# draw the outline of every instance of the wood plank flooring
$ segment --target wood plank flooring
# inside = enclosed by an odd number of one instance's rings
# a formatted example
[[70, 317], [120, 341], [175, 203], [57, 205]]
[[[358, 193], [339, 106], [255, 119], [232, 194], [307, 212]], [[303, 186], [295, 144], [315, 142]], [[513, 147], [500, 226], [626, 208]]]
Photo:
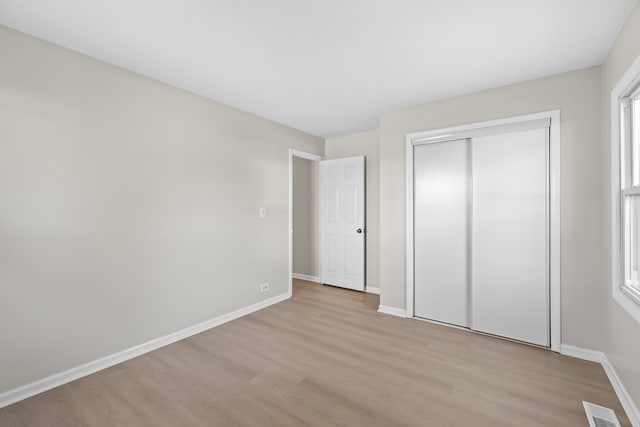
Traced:
[[589, 426], [581, 404], [583, 400], [614, 408], [623, 426], [631, 426], [602, 368], [597, 364], [562, 356], [546, 350], [415, 320], [403, 319], [377, 313], [378, 296], [295, 280], [293, 298], [250, 315], [10, 406], [0, 409], [0, 426], [382, 426], [519, 426]]

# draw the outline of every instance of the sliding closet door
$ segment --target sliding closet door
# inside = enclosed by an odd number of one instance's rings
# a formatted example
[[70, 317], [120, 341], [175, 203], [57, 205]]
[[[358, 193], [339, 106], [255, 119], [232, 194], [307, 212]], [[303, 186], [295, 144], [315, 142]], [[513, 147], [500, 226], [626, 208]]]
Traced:
[[415, 234], [414, 267], [415, 277], [414, 312], [415, 316], [468, 327], [469, 251], [469, 170], [470, 164], [468, 139], [443, 143], [435, 143], [417, 146], [414, 150], [414, 230]]
[[545, 346], [550, 346], [549, 317], [548, 245], [547, 160], [547, 139], [549, 129], [545, 128], [474, 138], [472, 144], [473, 211], [472, 266], [473, 295], [472, 300], [472, 329]]

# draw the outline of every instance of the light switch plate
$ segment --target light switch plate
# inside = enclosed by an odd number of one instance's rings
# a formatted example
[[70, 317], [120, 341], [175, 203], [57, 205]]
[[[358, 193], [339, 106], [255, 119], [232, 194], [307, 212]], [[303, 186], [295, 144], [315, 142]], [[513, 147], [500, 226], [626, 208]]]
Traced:
[[267, 214], [267, 208], [265, 207], [260, 207], [259, 210], [259, 217], [262, 218], [266, 218]]

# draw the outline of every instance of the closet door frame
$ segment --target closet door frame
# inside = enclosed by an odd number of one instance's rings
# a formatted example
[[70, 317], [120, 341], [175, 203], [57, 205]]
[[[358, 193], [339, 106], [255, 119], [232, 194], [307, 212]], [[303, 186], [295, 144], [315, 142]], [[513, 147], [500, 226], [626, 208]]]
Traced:
[[495, 120], [408, 134], [406, 138], [406, 154], [405, 158], [406, 184], [406, 317], [414, 318], [414, 190], [413, 186], [414, 180], [414, 146], [429, 143], [458, 139], [491, 133], [491, 128], [512, 126], [521, 129], [530, 121], [535, 127], [535, 121], [549, 120], [549, 225], [550, 229], [549, 242], [549, 297], [551, 351], [561, 352], [560, 276], [560, 110], [555, 110]]

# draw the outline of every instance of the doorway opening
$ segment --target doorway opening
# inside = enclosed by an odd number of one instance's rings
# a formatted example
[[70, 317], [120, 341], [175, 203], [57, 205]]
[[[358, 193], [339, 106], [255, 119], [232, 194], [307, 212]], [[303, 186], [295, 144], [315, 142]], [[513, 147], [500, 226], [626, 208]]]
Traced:
[[366, 291], [366, 274], [365, 173], [365, 156], [357, 156], [324, 160], [319, 156], [290, 149], [289, 158], [289, 251], [290, 293], [293, 278], [361, 291]]
[[321, 156], [292, 149], [289, 149], [289, 294], [292, 295], [292, 282], [293, 278], [320, 283], [320, 261], [318, 229], [318, 205], [319, 173], [318, 162], [322, 160]]

